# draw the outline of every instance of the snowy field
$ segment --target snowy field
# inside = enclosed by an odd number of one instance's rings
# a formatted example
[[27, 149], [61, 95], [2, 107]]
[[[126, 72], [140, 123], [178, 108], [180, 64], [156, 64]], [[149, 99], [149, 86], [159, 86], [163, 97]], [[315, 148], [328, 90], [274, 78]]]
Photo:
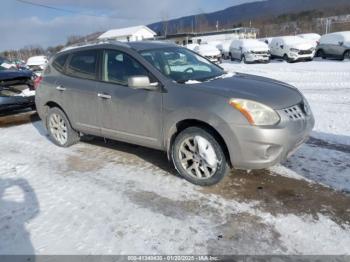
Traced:
[[5, 124], [0, 129], [0, 254], [213, 254], [350, 254], [350, 62], [319, 61], [291, 64], [275, 61], [269, 64], [248, 65], [228, 62], [222, 65], [227, 70], [267, 76], [294, 84], [308, 99], [316, 118], [316, 127], [309, 142], [285, 163], [271, 169], [251, 172], [235, 171], [220, 184], [210, 188], [202, 188], [191, 185], [180, 178], [167, 162], [165, 154], [145, 148], [108, 141], [97, 140], [80, 143], [68, 149], [57, 148], [48, 140], [42, 123], [32, 114], [29, 121], [18, 121], [17, 125]]

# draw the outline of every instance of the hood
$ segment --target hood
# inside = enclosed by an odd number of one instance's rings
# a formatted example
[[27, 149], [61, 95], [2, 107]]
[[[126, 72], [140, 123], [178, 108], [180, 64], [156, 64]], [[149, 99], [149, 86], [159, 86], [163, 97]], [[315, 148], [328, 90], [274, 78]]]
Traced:
[[3, 80], [9, 80], [17, 78], [31, 78], [33, 73], [29, 70], [20, 70], [22, 71], [14, 70], [4, 70], [0, 71], [0, 81]]
[[306, 43], [295, 44], [293, 45], [289, 45], [289, 48], [295, 48], [299, 50], [308, 50], [312, 48], [315, 48], [316, 43], [314, 43], [310, 41]]
[[269, 106], [274, 109], [284, 109], [302, 102], [303, 98], [300, 92], [295, 88], [285, 83], [275, 80], [258, 76], [238, 73], [232, 77], [224, 78], [219, 78], [215, 80], [192, 85], [194, 87], [198, 87], [198, 90], [207, 91], [218, 95], [222, 95], [228, 98], [238, 98], [251, 100], [259, 102]]
[[242, 42], [242, 47], [243, 51], [250, 51], [261, 52], [265, 52], [269, 51], [269, 48], [267, 44], [263, 42], [256, 40], [246, 40]]

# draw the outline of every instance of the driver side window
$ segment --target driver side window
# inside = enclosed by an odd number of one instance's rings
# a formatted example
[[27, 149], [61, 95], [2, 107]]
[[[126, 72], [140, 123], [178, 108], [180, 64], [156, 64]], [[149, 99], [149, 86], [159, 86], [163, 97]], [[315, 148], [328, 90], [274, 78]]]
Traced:
[[148, 70], [144, 69], [146, 68], [129, 55], [123, 52], [115, 50], [107, 50], [104, 52], [103, 67], [103, 72], [102, 77], [103, 81], [117, 84], [127, 86], [128, 84], [128, 78], [134, 76], [149, 76], [151, 81], [154, 82], [154, 78], [152, 78]]

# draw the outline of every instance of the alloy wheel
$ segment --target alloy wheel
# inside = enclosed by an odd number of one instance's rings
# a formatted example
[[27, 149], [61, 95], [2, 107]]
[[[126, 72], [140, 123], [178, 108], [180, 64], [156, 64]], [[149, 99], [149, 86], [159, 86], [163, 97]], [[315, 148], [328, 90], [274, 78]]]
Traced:
[[187, 173], [189, 175], [197, 179], [207, 179], [213, 177], [218, 169], [219, 163], [217, 156], [213, 147], [208, 140], [200, 136], [195, 136], [185, 139], [181, 144], [179, 150], [179, 155], [181, 164], [183, 168]]
[[68, 139], [67, 126], [64, 119], [63, 119], [61, 115], [55, 113], [51, 114], [51, 115], [49, 119], [49, 125], [50, 131], [53, 137], [59, 144], [63, 145], [67, 143]]

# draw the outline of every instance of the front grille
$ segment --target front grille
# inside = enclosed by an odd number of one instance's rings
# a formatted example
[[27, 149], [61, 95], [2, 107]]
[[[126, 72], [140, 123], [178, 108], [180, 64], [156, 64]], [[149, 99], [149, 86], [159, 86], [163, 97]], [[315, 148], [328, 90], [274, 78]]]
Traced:
[[296, 105], [289, 108], [283, 109], [283, 111], [289, 119], [294, 121], [301, 120], [305, 118], [305, 115], [302, 109], [301, 104], [297, 105]]
[[252, 51], [253, 54], [259, 55], [263, 55], [267, 56], [269, 54], [265, 51]]
[[303, 50], [299, 51], [299, 55], [303, 55], [312, 54], [313, 50], [311, 49], [307, 50]]

